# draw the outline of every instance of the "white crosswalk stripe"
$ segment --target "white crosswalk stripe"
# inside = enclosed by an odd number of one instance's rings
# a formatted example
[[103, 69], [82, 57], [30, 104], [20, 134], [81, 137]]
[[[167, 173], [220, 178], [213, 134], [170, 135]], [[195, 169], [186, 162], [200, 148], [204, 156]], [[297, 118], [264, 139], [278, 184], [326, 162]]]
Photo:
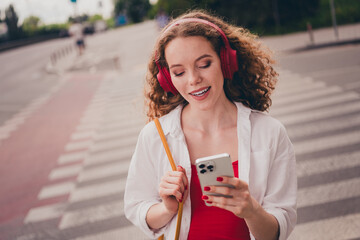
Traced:
[[[284, 70], [280, 75], [279, 89], [282, 93], [275, 93], [270, 113], [284, 123], [287, 128], [288, 133], [294, 144], [296, 154], [310, 157], [297, 162], [297, 175], [299, 179], [298, 202], [298, 219], [299, 223], [290, 237], [291, 240], [312, 239], [351, 239], [360, 237], [360, 215], [358, 210], [349, 212], [344, 205], [348, 203], [357, 206], [360, 199], [360, 172], [352, 174], [360, 168], [360, 97], [358, 93], [349, 90], [345, 87], [339, 86], [328, 86], [323, 82], [317, 82], [308, 77], [303, 81], [299, 75]], [[348, 151], [330, 155], [325, 152], [335, 148], [344, 149], [348, 146], [355, 146], [359, 147], [353, 151]], [[320, 153], [324, 156], [311, 157], [313, 153]], [[307, 86], [303, 86], [304, 81]]]
[[360, 213], [356, 213], [345, 216], [336, 218], [327, 219], [320, 221], [311, 222], [303, 224], [297, 226], [292, 234], [288, 240], [310, 240], [327, 239], [331, 240], [344, 239], [358, 239], [360, 235]]

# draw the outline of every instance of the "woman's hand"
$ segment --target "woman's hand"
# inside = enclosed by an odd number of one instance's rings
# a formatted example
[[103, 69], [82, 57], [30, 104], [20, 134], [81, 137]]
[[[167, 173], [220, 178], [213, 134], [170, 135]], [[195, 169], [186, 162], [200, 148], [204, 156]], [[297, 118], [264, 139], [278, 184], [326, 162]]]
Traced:
[[160, 198], [161, 196], [163, 202], [152, 205], [149, 209], [146, 216], [146, 221], [150, 229], [159, 229], [166, 225], [173, 217], [177, 213], [178, 207], [178, 202], [185, 201], [188, 195], [188, 183], [186, 175], [186, 171], [181, 166], [177, 166], [177, 171], [170, 171], [165, 174], [162, 178], [160, 183], [159, 190]]
[[188, 180], [186, 175], [186, 171], [181, 166], [177, 166], [177, 171], [169, 171], [162, 177], [159, 188], [159, 194], [163, 201], [164, 206], [168, 211], [172, 213], [176, 213], [178, 209], [178, 203], [186, 200], [188, 193], [187, 188], [188, 190]]
[[[217, 179], [219, 182], [231, 185], [235, 187], [233, 188], [222, 186], [210, 186], [204, 187], [204, 193], [203, 200], [212, 205], [229, 211], [233, 213], [237, 216], [243, 218], [249, 218], [253, 216], [256, 211], [259, 207], [259, 204], [254, 200], [250, 194], [249, 189], [247, 183], [237, 178], [233, 177], [218, 177]], [[217, 196], [207, 195], [206, 192], [211, 193], [217, 193], [232, 196], [231, 198], [221, 197], [223, 196]]]

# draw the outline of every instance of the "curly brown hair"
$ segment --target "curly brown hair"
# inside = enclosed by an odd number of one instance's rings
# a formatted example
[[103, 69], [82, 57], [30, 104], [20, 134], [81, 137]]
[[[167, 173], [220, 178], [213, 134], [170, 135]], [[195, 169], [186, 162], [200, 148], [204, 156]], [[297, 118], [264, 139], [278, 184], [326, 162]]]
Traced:
[[[193, 10], [174, 19], [167, 26], [180, 19], [189, 18], [198, 18], [206, 20], [215, 24], [224, 32], [229, 42], [231, 47], [237, 51], [237, 58], [239, 67], [239, 71], [234, 74], [233, 79], [224, 79], [224, 90], [226, 95], [229, 100], [243, 103], [246, 106], [254, 110], [265, 111], [271, 106], [271, 100], [270, 96], [275, 87], [278, 75], [272, 65], [275, 63], [271, 56], [271, 52], [262, 46], [255, 35], [251, 33], [246, 29], [228, 24], [220, 18], [209, 13], [203, 10]], [[177, 37], [201, 36], [207, 39], [211, 44], [219, 56], [220, 48], [223, 43], [219, 32], [212, 27], [202, 23], [196, 22], [186, 22], [170, 29], [164, 28], [159, 37], [155, 46], [148, 65], [148, 72], [146, 78], [145, 95], [147, 111], [147, 115], [150, 121], [157, 117], [163, 116], [181, 104], [187, 105], [187, 101], [179, 94], [175, 95], [165, 92], [160, 85], [157, 79], [158, 69], [155, 62], [157, 59], [161, 66], [168, 67], [165, 58], [165, 49], [168, 43]]]

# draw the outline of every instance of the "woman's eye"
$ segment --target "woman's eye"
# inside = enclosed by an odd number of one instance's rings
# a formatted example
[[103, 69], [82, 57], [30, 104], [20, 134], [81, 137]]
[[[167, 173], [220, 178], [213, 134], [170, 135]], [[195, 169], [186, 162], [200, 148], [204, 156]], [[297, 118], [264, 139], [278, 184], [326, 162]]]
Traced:
[[211, 64], [211, 62], [209, 61], [204, 64], [200, 65], [200, 68], [208, 68]]
[[173, 74], [177, 77], [182, 76], [184, 72], [179, 72], [181, 73], [175, 73]]

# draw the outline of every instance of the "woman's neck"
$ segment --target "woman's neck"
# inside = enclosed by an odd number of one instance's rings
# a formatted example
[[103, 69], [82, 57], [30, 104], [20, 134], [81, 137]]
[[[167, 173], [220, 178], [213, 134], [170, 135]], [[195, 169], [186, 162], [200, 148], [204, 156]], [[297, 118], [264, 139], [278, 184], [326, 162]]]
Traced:
[[215, 107], [208, 110], [200, 110], [188, 104], [183, 110], [181, 119], [182, 121], [182, 126], [189, 129], [206, 132], [214, 132], [219, 130], [236, 126], [237, 118], [237, 109], [235, 104], [228, 100], [222, 103], [215, 106]]

